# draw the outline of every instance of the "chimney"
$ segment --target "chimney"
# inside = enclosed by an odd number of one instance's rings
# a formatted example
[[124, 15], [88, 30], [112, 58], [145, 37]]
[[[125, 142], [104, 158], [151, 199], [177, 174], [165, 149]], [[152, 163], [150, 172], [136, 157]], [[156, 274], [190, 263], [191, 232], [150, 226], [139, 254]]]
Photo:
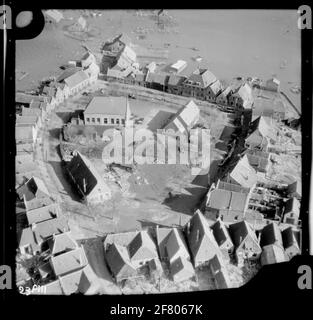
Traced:
[[197, 243], [199, 240], [199, 234], [200, 236], [199, 231], [199, 229], [197, 229], [196, 240]]
[[86, 181], [84, 177], [83, 179], [83, 190], [85, 194], [86, 192]]

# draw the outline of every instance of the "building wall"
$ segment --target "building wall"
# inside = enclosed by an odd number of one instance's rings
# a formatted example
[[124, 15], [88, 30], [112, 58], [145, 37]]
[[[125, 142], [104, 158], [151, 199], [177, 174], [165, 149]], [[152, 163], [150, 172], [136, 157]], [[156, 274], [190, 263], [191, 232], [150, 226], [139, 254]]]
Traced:
[[114, 125], [119, 126], [123, 126], [125, 123], [125, 116], [116, 115], [96, 114], [84, 114], [84, 117], [85, 125], [103, 125], [112, 126]]

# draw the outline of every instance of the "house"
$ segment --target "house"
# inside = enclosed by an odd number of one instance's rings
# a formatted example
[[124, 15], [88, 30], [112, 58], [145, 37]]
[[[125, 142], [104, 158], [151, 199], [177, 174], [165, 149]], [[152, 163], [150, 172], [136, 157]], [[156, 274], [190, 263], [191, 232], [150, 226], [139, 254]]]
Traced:
[[74, 250], [78, 248], [78, 244], [77, 243], [73, 238], [70, 231], [58, 234], [52, 235], [54, 236], [47, 241], [50, 250], [50, 254], [54, 256], [73, 250]]
[[274, 77], [266, 81], [266, 84], [265, 89], [268, 90], [272, 91], [279, 92], [280, 88], [280, 81]]
[[148, 72], [145, 80], [146, 84], [147, 87], [153, 89], [161, 91], [166, 91], [167, 89], [167, 85], [169, 77], [169, 75], [165, 73], [152, 73]]
[[89, 83], [89, 78], [87, 72], [80, 70], [78, 71], [72, 75], [64, 79], [64, 83], [68, 86], [70, 95], [72, 95], [76, 94], [81, 90], [86, 87]]
[[50, 282], [44, 285], [45, 291], [41, 294], [50, 295], [63, 295], [64, 293], [62, 289], [61, 284], [59, 279], [56, 280], [51, 282]]
[[149, 73], [154, 73], [156, 69], [156, 67], [157, 67], [155, 62], [153, 61], [151, 62], [145, 66], [145, 69], [146, 73], [151, 72]]
[[257, 259], [260, 255], [262, 251], [261, 246], [260, 248], [259, 242], [255, 233], [253, 230], [251, 225], [245, 221], [240, 221], [229, 226], [229, 230], [233, 243], [234, 243], [236, 256], [238, 262], [240, 265], [243, 259]]
[[234, 248], [234, 245], [231, 239], [228, 229], [224, 223], [219, 219], [211, 226], [213, 233], [214, 237], [219, 247], [222, 252], [226, 257], [233, 252]]
[[69, 229], [67, 222], [64, 218], [56, 218], [48, 220], [38, 223], [32, 225], [32, 229], [34, 233], [36, 242], [39, 246], [54, 235], [59, 234], [65, 232], [67, 232]]
[[98, 65], [96, 63], [92, 62], [84, 71], [88, 74], [89, 78], [89, 84], [91, 84], [95, 83], [98, 78], [99, 72], [100, 74], [100, 69]]
[[125, 80], [125, 83], [135, 85], [141, 86], [145, 86], [145, 81], [146, 75], [142, 73], [134, 72], [133, 72], [128, 75], [127, 76], [124, 80]]
[[129, 46], [131, 45], [131, 39], [125, 34], [121, 34], [111, 39], [110, 39], [104, 43], [102, 50], [114, 53], [118, 53], [122, 51], [125, 47], [126, 45]]
[[261, 116], [251, 123], [249, 131], [250, 132], [245, 140], [245, 146], [251, 149], [255, 149], [267, 152], [270, 145], [275, 144], [277, 137], [277, 132], [270, 118], [265, 117]]
[[293, 256], [300, 254], [301, 254], [301, 249], [299, 243], [300, 243], [299, 234], [300, 236], [299, 232], [294, 231], [292, 227], [288, 227], [282, 231], [282, 234], [283, 244], [286, 254], [290, 260]]
[[261, 116], [270, 118], [281, 121], [281, 120], [285, 120], [286, 116], [286, 108], [282, 100], [277, 98], [273, 99], [268, 99], [260, 97], [257, 97], [254, 102], [252, 109], [252, 122], [256, 119]]
[[69, 251], [59, 255], [51, 257], [50, 262], [56, 276], [61, 276], [85, 267], [88, 263], [83, 247], [79, 247], [74, 250]]
[[53, 271], [49, 262], [42, 262], [44, 263], [40, 263], [39, 267], [38, 265], [38, 270], [41, 280], [43, 280], [45, 281], [49, 279], [53, 275]]
[[129, 256], [132, 266], [136, 269], [144, 265], [150, 261], [156, 259], [158, 259], [158, 255], [156, 247], [153, 241], [147, 231], [142, 231], [137, 233], [137, 234], [132, 241], [128, 244], [127, 248], [129, 253]]
[[219, 247], [208, 224], [208, 223], [203, 215], [200, 211], [197, 211], [191, 218], [185, 227], [185, 232], [189, 248], [192, 256], [193, 264], [195, 268], [208, 264], [215, 254], [221, 254]]
[[[203, 100], [215, 101], [215, 99], [218, 94], [214, 95], [210, 87], [213, 84], [218, 81], [214, 74], [207, 69], [201, 69], [197, 68], [182, 84], [183, 88], [183, 96], [194, 97]], [[222, 89], [221, 84], [220, 86], [220, 92]]]
[[34, 139], [34, 134], [33, 136], [34, 131], [32, 127], [30, 126], [16, 126], [15, 129], [15, 140], [17, 145], [20, 144], [27, 144], [31, 143], [33, 146], [36, 142]]
[[77, 151], [75, 151], [71, 160], [68, 164], [66, 168], [69, 175], [78, 191], [88, 203], [100, 203], [110, 198], [111, 196], [111, 192], [109, 188], [104, 181], [102, 177], [88, 158], [84, 156]]
[[226, 289], [232, 287], [228, 272], [223, 261], [221, 256], [219, 255], [215, 255], [211, 260], [209, 265], [210, 269], [211, 272], [214, 278], [214, 281], [217, 289]]
[[188, 104], [182, 107], [174, 116], [170, 118], [168, 123], [162, 128], [165, 130], [173, 130], [174, 132], [187, 133], [192, 129], [199, 120], [200, 115], [200, 111], [198, 106], [191, 100]]
[[129, 259], [129, 255], [126, 247], [122, 246], [118, 244], [113, 243], [108, 246], [105, 252], [105, 258], [108, 264], [109, 268], [115, 279], [117, 283], [127, 279], [132, 278], [137, 276], [137, 271], [132, 265]]
[[96, 59], [94, 55], [90, 52], [88, 52], [90, 51], [86, 52], [80, 60], [81, 67], [86, 68], [92, 64], [96, 64]]
[[244, 155], [236, 164], [234, 168], [228, 173], [227, 178], [228, 182], [239, 185], [246, 188], [253, 188], [256, 184], [258, 181], [258, 177], [256, 173], [256, 170], [250, 165], [248, 160], [247, 155]]
[[69, 273], [59, 277], [60, 284], [64, 293], [64, 295], [69, 295], [73, 294], [82, 293], [83, 294], [87, 292], [91, 284], [85, 271], [85, 268], [72, 272]]
[[[220, 189], [230, 191], [242, 193], [250, 193], [251, 189], [252, 188], [248, 188], [241, 186], [240, 185], [228, 182], [218, 179], [217, 183], [216, 184], [216, 189]], [[214, 187], [214, 183], [213, 185], [212, 189]]]
[[221, 90], [221, 92], [217, 95], [216, 99], [216, 103], [219, 105], [226, 106], [228, 105], [228, 98], [232, 91], [232, 86], [228, 86], [227, 88]]
[[183, 257], [179, 256], [174, 260], [170, 263], [170, 271], [174, 282], [182, 282], [188, 280], [193, 277], [195, 276], [195, 272], [191, 262]]
[[43, 198], [50, 197], [50, 195], [47, 188], [42, 179], [34, 176], [28, 180], [23, 186], [19, 187], [16, 191], [20, 199], [24, 199], [24, 200], [28, 201], [32, 200], [36, 198], [38, 199]]
[[63, 19], [64, 19], [63, 13], [58, 10], [46, 10], [45, 12], [44, 10], [46, 21], [49, 22], [54, 22], [58, 23]]
[[159, 255], [161, 260], [166, 260], [172, 263], [176, 258], [181, 257], [185, 259], [190, 260], [190, 256], [188, 250], [183, 234], [179, 229], [175, 228], [161, 228], [157, 227], [156, 233], [157, 235], [157, 242], [159, 250]]
[[224, 189], [210, 188], [207, 194], [205, 201], [205, 216], [211, 220], [216, 221], [218, 218], [225, 222], [233, 222], [243, 220], [248, 206], [250, 195], [249, 193], [238, 192], [226, 190]]
[[260, 257], [260, 261], [262, 266], [267, 265], [284, 262], [288, 260], [283, 248], [282, 247], [271, 244], [269, 245], [267, 245], [262, 248], [262, 252]]
[[268, 173], [267, 172], [270, 164], [269, 159], [269, 155], [267, 158], [253, 154], [247, 153], [247, 158], [250, 165], [252, 167], [258, 172]]
[[300, 211], [300, 201], [295, 197], [288, 199], [285, 203], [284, 213], [283, 222], [286, 223], [290, 224], [297, 225], [299, 221]]
[[297, 180], [292, 183], [288, 185], [287, 190], [288, 197], [294, 197], [298, 199], [299, 200], [301, 200], [302, 194], [302, 184], [301, 180]]
[[94, 97], [87, 106], [84, 112], [84, 117], [85, 125], [92, 125], [115, 126], [123, 126], [129, 122], [131, 114], [131, 112], [128, 99], [125, 97], [111, 97]]
[[237, 90], [231, 92], [228, 98], [228, 103], [229, 101], [230, 106], [234, 107], [234, 110], [240, 112], [244, 111], [249, 110], [252, 108], [253, 102], [252, 90], [250, 86], [246, 83], [242, 84]]
[[31, 227], [30, 227], [23, 229], [18, 236], [18, 242], [19, 250], [22, 255], [25, 254], [30, 254], [32, 255], [37, 253], [40, 252], [40, 248], [37, 244], [35, 240], [34, 234]]
[[281, 232], [277, 224], [278, 223], [272, 222], [263, 227], [263, 228], [261, 232], [260, 245], [262, 247], [264, 247], [270, 245], [275, 245], [281, 247], [283, 247], [283, 244]]
[[167, 85], [167, 92], [173, 94], [178, 95], [182, 95], [183, 91], [182, 83], [187, 79], [186, 76], [174, 74], [171, 74], [169, 77]]
[[179, 60], [173, 64], [169, 67], [169, 71], [172, 73], [179, 73], [185, 69], [187, 65], [187, 62], [183, 60]]
[[116, 64], [120, 69], [125, 69], [132, 65], [136, 62], [137, 58], [137, 56], [133, 49], [132, 49], [127, 45], [125, 45], [125, 46], [119, 54]]
[[42, 222], [48, 220], [53, 219], [57, 217], [59, 213], [59, 208], [57, 204], [54, 203], [47, 206], [40, 207], [32, 210], [28, 210], [26, 213], [27, 219], [30, 226], [33, 224]]

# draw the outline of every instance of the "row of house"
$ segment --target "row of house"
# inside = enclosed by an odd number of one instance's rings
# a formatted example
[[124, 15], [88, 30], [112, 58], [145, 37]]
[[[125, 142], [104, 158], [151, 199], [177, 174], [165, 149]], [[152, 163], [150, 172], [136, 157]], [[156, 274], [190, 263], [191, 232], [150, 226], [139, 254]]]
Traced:
[[62, 215], [58, 204], [52, 200], [46, 187], [41, 178], [33, 177], [16, 190], [18, 199], [23, 199], [25, 206], [26, 223], [27, 227], [23, 228], [18, 235], [18, 245], [20, 254], [25, 255], [41, 255], [42, 258], [36, 268], [41, 282], [45, 287], [45, 294], [63, 294], [68, 295], [79, 292], [85, 293], [91, 285], [88, 279], [89, 269], [88, 261], [83, 247], [79, 245], [72, 237], [67, 221]]

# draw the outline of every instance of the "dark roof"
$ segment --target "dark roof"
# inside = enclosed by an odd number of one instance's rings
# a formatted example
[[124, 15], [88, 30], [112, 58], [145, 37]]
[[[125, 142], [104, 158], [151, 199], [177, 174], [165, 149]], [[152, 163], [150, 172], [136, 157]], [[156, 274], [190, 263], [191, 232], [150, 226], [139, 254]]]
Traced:
[[128, 255], [127, 248], [114, 243], [110, 245], [109, 246], [105, 254], [105, 256], [111, 271], [118, 281], [121, 280], [129, 278], [135, 275], [136, 275], [136, 270], [131, 266]]
[[256, 235], [252, 228], [250, 224], [245, 221], [241, 221], [230, 225], [229, 227], [229, 231], [233, 242], [236, 248], [237, 247], [245, 240], [245, 238], [249, 235], [258, 243]]
[[196, 260], [197, 255], [199, 252], [200, 248], [202, 248], [204, 254], [207, 255], [207, 260], [211, 259], [211, 255], [218, 251], [219, 249], [212, 232], [205, 218], [199, 210], [192, 217], [186, 226], [186, 234], [190, 250], [192, 254], [194, 260]]
[[295, 232], [292, 227], [288, 227], [282, 231], [282, 236], [283, 244], [285, 249], [290, 247], [293, 246], [299, 247], [299, 245], [297, 237]]
[[290, 212], [294, 213], [297, 217], [299, 217], [300, 211], [300, 203], [298, 199], [294, 197], [289, 199], [288, 199], [285, 204], [285, 213], [289, 213]]
[[278, 226], [275, 222], [272, 222], [270, 223], [264, 227], [261, 233], [261, 247], [268, 245], [276, 244], [281, 246], [283, 245], [282, 241], [282, 237], [281, 232]]
[[196, 69], [188, 78], [186, 81], [190, 81], [194, 83], [199, 83], [199, 86], [203, 88], [205, 88], [207, 87], [216, 81], [217, 79], [215, 75], [207, 69]]
[[87, 196], [94, 188], [97, 184], [97, 178], [94, 174], [95, 169], [90, 167], [92, 165], [89, 160], [87, 161], [86, 157], [82, 156], [78, 151], [72, 158], [70, 162], [68, 163], [67, 168], [67, 169], [82, 193]]
[[165, 73], [153, 73], [149, 72], [146, 77], [146, 82], [151, 83], [156, 83], [162, 85], [166, 85], [167, 81], [167, 80], [169, 77], [169, 75]]
[[153, 259], [157, 257], [156, 249], [154, 244], [152, 240], [148, 234], [147, 231], [140, 231], [129, 244], [128, 247], [129, 256], [131, 260], [131, 261], [136, 260], [142, 260]]
[[302, 185], [301, 181], [297, 181], [297, 180], [292, 183], [288, 185], [287, 190], [287, 191], [289, 194], [294, 193], [298, 193], [301, 198], [302, 192]]
[[248, 193], [250, 192], [250, 188], [243, 187], [239, 185], [235, 184], [220, 180], [218, 180], [216, 187], [218, 189], [219, 189], [236, 192], [244, 193]]
[[265, 171], [267, 169], [269, 162], [268, 158], [264, 158], [256, 155], [252, 155], [248, 153], [247, 156], [248, 160], [250, 165], [256, 168], [256, 170], [260, 170]]
[[228, 242], [232, 243], [232, 241], [227, 228], [223, 222], [219, 220], [215, 222], [211, 228], [212, 228], [213, 232], [213, 234], [218, 245], [220, 246], [226, 241], [230, 241]]

